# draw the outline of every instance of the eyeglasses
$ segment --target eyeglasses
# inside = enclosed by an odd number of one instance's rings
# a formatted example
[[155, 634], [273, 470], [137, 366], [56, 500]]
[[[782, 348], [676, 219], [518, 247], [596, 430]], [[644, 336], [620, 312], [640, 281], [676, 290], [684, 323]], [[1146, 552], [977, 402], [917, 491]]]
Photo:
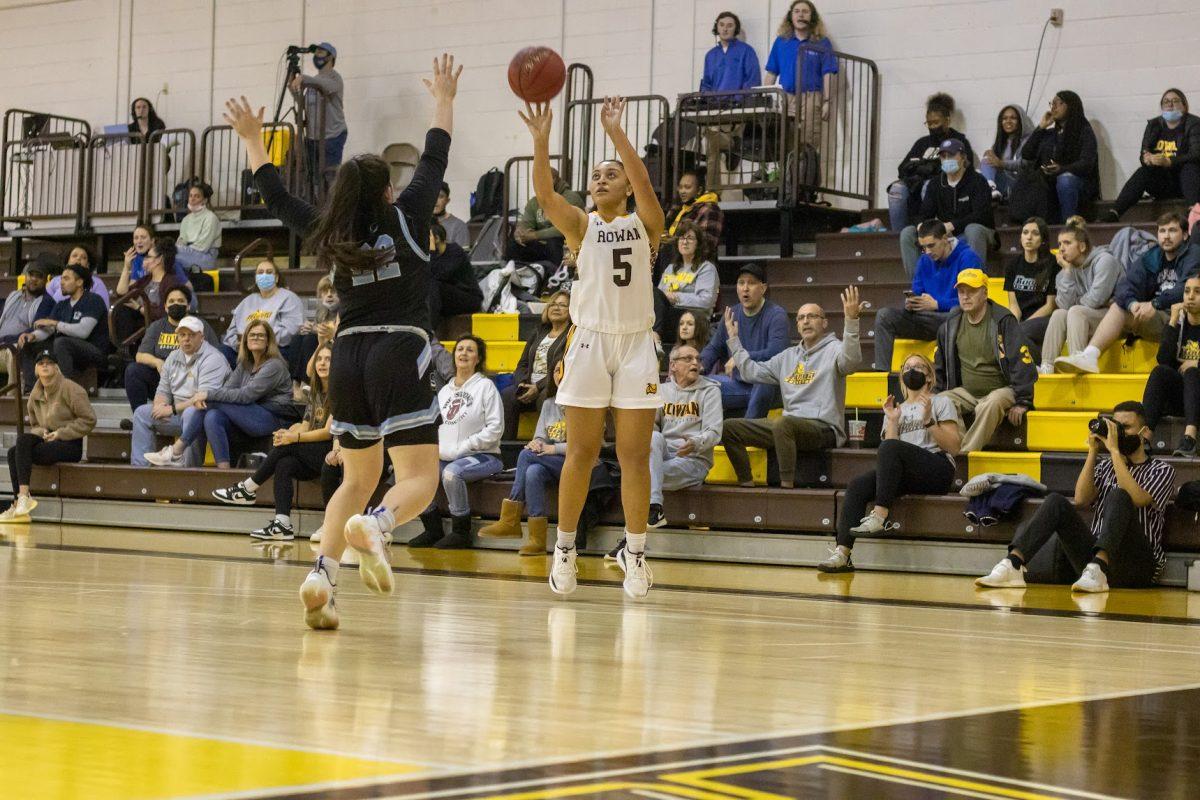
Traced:
[[687, 242], [696, 243], [697, 239], [695, 235], [691, 234], [679, 237], [678, 242]]
[[698, 356], [679, 356], [669, 359], [673, 362], [698, 363], [700, 359]]
[[554, 302], [549, 304], [549, 308], [568, 309], [569, 311], [569, 303]]
[[1161, 101], [1161, 107], [1184, 107], [1185, 105], [1182, 99], [1174, 98], [1166, 98]]
[[260, 333], [254, 333], [252, 334], [247, 334], [246, 337], [247, 340], [267, 340], [267, 335]]

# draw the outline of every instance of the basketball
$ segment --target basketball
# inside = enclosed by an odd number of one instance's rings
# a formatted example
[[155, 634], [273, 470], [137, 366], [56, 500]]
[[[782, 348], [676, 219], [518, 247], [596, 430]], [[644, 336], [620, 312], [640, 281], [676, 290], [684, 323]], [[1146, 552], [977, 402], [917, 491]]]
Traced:
[[508, 81], [513, 92], [522, 99], [531, 103], [540, 103], [552, 100], [561, 90], [566, 80], [566, 68], [562, 58], [552, 49], [542, 46], [526, 47], [516, 53], [508, 66]]

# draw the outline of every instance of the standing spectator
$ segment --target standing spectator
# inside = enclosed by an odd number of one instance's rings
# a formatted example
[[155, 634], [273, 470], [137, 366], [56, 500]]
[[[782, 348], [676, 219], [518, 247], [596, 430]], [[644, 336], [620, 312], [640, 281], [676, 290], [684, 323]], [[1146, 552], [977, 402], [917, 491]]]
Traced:
[[[526, 262], [547, 262], [556, 268], [563, 260], [564, 237], [560, 231], [549, 221], [535, 196], [531, 196], [526, 204], [513, 232], [513, 239], [506, 245], [505, 259]], [[571, 189], [567, 181], [562, 179], [557, 169], [550, 168], [555, 192], [561, 195], [571, 204], [581, 209], [585, 208], [584, 198], [577, 192]]]
[[35, 359], [36, 383], [27, 400], [27, 416], [31, 426], [26, 432], [18, 435], [15, 446], [7, 451], [11, 483], [15, 496], [14, 504], [0, 515], [0, 522], [29, 522], [29, 514], [38, 505], [29, 492], [33, 465], [49, 466], [58, 463], [78, 463], [82, 458], [83, 440], [95, 427], [96, 417], [83, 388], [63, 376], [59, 369], [53, 352], [47, 349], [40, 352]]
[[655, 293], [656, 313], [656, 332], [670, 344], [681, 313], [688, 310], [706, 318], [711, 316], [716, 303], [720, 280], [707, 239], [699, 225], [686, 221], [678, 226], [676, 242], [677, 257], [670, 263], [660, 279]]
[[1147, 427], [1153, 432], [1164, 414], [1182, 415], [1186, 429], [1173, 455], [1195, 457], [1197, 428], [1200, 423], [1200, 297], [1200, 276], [1193, 275], [1186, 279], [1182, 303], [1172, 305], [1170, 319], [1163, 333], [1157, 356], [1157, 364], [1150, 374], [1144, 391], [1143, 404], [1145, 408]]
[[676, 242], [682, 223], [689, 222], [697, 225], [705, 237], [707, 250], [715, 264], [723, 228], [723, 215], [717, 194], [706, 190], [703, 174], [700, 170], [688, 169], [680, 175], [677, 185], [678, 202], [667, 211], [665, 218], [667, 226], [661, 239], [656, 264], [656, 274], [668, 263], [676, 252]]
[[296, 537], [290, 514], [292, 509], [296, 482], [319, 479], [333, 444], [332, 440], [328, 385], [332, 346], [327, 341], [314, 353], [313, 372], [310, 381], [312, 389], [303, 419], [287, 428], [276, 430], [273, 435], [272, 447], [263, 462], [250, 477], [231, 487], [214, 490], [211, 496], [223, 503], [233, 505], [251, 505], [256, 502], [258, 489], [274, 476], [275, 517], [263, 528], [252, 531], [250, 535], [256, 539], [291, 540]]
[[988, 299], [987, 277], [980, 269], [968, 269], [959, 273], [955, 284], [959, 303], [938, 331], [935, 355], [936, 389], [947, 394], [962, 416], [972, 412], [975, 419], [961, 443], [961, 452], [967, 453], [983, 449], [1003, 419], [1007, 418], [1012, 425], [1018, 426], [1033, 402], [1033, 387], [1038, 375], [1033, 359], [1021, 333], [1018, 321], [1007, 309]]
[[[838, 73], [837, 60], [820, 15], [811, 0], [794, 0], [779, 26], [765, 66], [767, 84], [778, 83], [789, 96], [789, 113], [794, 117], [799, 110], [803, 141], [815, 146], [820, 138], [821, 123], [829, 119], [834, 76]], [[797, 66], [803, 51], [802, 85], [797, 87]]]
[[1083, 212], [1099, 194], [1099, 176], [1097, 142], [1094, 131], [1086, 118], [1082, 101], [1076, 93], [1063, 90], [1054, 96], [1038, 127], [1028, 139], [1021, 151], [1021, 159], [1031, 168], [1023, 170], [1010, 199], [1010, 219], [1023, 219], [1034, 216], [1057, 220], [1062, 220]]
[[699, 88], [699, 92], [725, 92], [751, 88], [759, 85], [761, 78], [760, 63], [755, 49], [740, 39], [741, 26], [739, 17], [734, 12], [724, 11], [717, 16], [712, 31], [718, 42], [706, 54]]
[[561, 338], [571, 324], [569, 311], [570, 293], [560, 290], [552, 295], [542, 311], [540, 327], [526, 343], [517, 365], [513, 371], [511, 384], [501, 392], [505, 423], [504, 438], [509, 441], [517, 438], [520, 414], [524, 411], [536, 410], [548, 383], [550, 364], [557, 360], [554, 356], [556, 350], [565, 350], [565, 338]]
[[1200, 202], [1200, 117], [1190, 114], [1187, 99], [1180, 89], [1170, 88], [1162, 96], [1160, 102], [1161, 114], [1149, 120], [1144, 131], [1138, 168], [1125, 183], [1108, 214], [1108, 221], [1116, 222], [1147, 193], [1158, 200], [1182, 198], [1188, 207]]
[[[89, 368], [102, 369], [106, 367], [108, 354], [111, 349], [107, 326], [108, 308], [99, 296], [87, 288], [92, 283], [92, 276], [87, 266], [67, 265], [61, 277], [61, 285], [66, 297], [55, 305], [49, 317], [35, 321], [35, 329], [30, 335], [25, 352], [47, 350], [52, 352], [64, 376], [75, 381]], [[25, 386], [31, 387], [34, 379], [32, 359], [25, 359]]]
[[[829, 557], [817, 566], [823, 572], [837, 573], [854, 571], [851, 555], [856, 536], [887, 532], [890, 512], [898, 498], [907, 494], [944, 495], [952, 488], [956, 472], [955, 458], [961, 443], [963, 427], [959, 413], [948, 396], [934, 392], [935, 369], [922, 354], [911, 354], [905, 359], [901, 372], [903, 402], [898, 405], [890, 394], [883, 405], [885, 419], [882, 440], [877, 452], [876, 467], [850, 480], [838, 514], [836, 544]], [[873, 504], [870, 513], [866, 511], [868, 504]]]
[[232, 365], [237, 356], [236, 348], [249, 324], [256, 320], [263, 320], [269, 323], [280, 350], [286, 352], [289, 344], [303, 324], [305, 316], [303, 301], [294, 293], [284, 287], [282, 276], [273, 260], [265, 259], [257, 265], [254, 276], [256, 291], [249, 293], [235, 308], [231, 315], [230, 323], [222, 341], [224, 352]]
[[1054, 362], [1066, 342], [1070, 353], [1080, 353], [1104, 316], [1113, 296], [1113, 291], [1122, 273], [1120, 262], [1105, 248], [1092, 246], [1086, 224], [1080, 223], [1066, 226], [1059, 234], [1056, 258], [1059, 270], [1056, 280], [1056, 309], [1052, 314], [1043, 339], [1039, 372], [1043, 374], [1053, 374], [1055, 370]]
[[465, 251], [469, 252], [471, 247], [469, 227], [467, 223], [449, 212], [447, 208], [450, 197], [450, 189], [448, 183], [443, 181], [434, 208], [433, 216], [435, 221], [441, 225], [445, 231], [445, 240], [449, 243], [456, 244]]
[[[74, 245], [68, 253], [66, 265], [86, 267], [90, 270], [91, 278], [91, 291], [100, 297], [106, 306], [110, 305], [110, 297], [108, 289], [98, 273], [99, 263], [89, 248], [81, 245]], [[52, 278], [47, 286], [47, 291], [55, 302], [60, 302], [66, 297], [61, 287], [61, 270], [57, 270], [57, 274]]]
[[193, 179], [188, 191], [188, 212], [180, 224], [179, 235], [176, 243], [177, 249], [176, 261], [181, 268], [189, 272], [197, 272], [214, 269], [222, 240], [221, 226], [216, 214], [208, 206], [214, 190], [200, 179]]
[[1043, 219], [1035, 217], [1027, 220], [1021, 228], [1020, 239], [1021, 252], [1011, 254], [1005, 266], [1004, 288], [1008, 296], [1008, 308], [1021, 323], [1021, 330], [1037, 362], [1041, 360], [1041, 346], [1052, 315], [1056, 308], [1056, 284], [1059, 268], [1055, 256], [1051, 254], [1048, 227]]
[[[187, 285], [177, 279], [176, 262], [177, 252], [174, 241], [168, 237], [160, 237], [155, 239], [143, 259], [143, 276], [135, 281], [131, 281], [132, 259], [127, 250], [126, 259], [116, 289], [117, 296], [122, 296], [133, 290], [143, 290], [148, 314], [151, 321], [161, 319], [165, 312], [165, 301], [173, 288]], [[129, 298], [113, 309], [113, 320], [118, 346], [143, 326], [145, 319], [142, 309], [143, 302], [142, 298]]]
[[142, 96], [132, 101], [130, 111], [131, 119], [127, 127], [131, 140], [136, 141], [145, 141], [153, 131], [166, 130], [166, 125], [157, 114], [151, 102]]
[[[165, 314], [148, 326], [135, 355], [134, 362], [126, 366], [124, 373], [124, 387], [132, 411], [151, 401], [155, 394], [160, 381], [160, 376], [169, 355], [178, 348], [177, 326], [187, 314], [193, 295], [187, 286], [175, 286], [170, 289], [165, 298]], [[201, 319], [203, 327], [203, 339], [215, 348], [219, 346], [219, 340], [210, 325]]]
[[289, 346], [287, 359], [295, 390], [299, 384], [307, 382], [311, 367], [310, 362], [318, 347], [323, 343], [332, 340], [339, 312], [340, 302], [331, 275], [325, 275], [320, 279], [316, 288], [317, 303], [315, 313], [311, 320], [305, 319]]
[[753, 361], [740, 342], [738, 324], [732, 310], [726, 310], [725, 323], [734, 360], [743, 377], [755, 383], [779, 385], [783, 396], [783, 415], [773, 420], [757, 419], [732, 419], [725, 422], [722, 440], [727, 455], [741, 485], [754, 486], [747, 446], [758, 446], [773, 450], [778, 464], [780, 484], [783, 488], [793, 488], [798, 452], [826, 451], [845, 442], [845, 405], [846, 377], [860, 368], [862, 358], [859, 337], [859, 317], [861, 310], [857, 287], [851, 286], [841, 295], [845, 316], [842, 342], [828, 328], [825, 312], [816, 304], [802, 304], [797, 313], [797, 328], [802, 341], [764, 362]]
[[470, 548], [471, 512], [467, 485], [488, 478], [504, 469], [499, 456], [503, 425], [501, 400], [493, 382], [486, 375], [486, 343], [478, 337], [466, 334], [457, 340], [454, 350], [456, 376], [437, 393], [442, 422], [438, 429], [441, 482], [447, 498], [451, 519], [451, 534], [445, 535], [436, 499], [420, 516], [425, 531], [407, 543], [411, 547], [435, 547], [441, 549]]
[[[144, 454], [153, 450], [156, 434], [179, 436], [183, 428], [201, 409], [207, 392], [220, 386], [230, 371], [229, 365], [218, 349], [204, 342], [204, 323], [198, 317], [186, 316], [176, 326], [178, 346], [167, 358], [161, 370], [161, 378], [152, 401], [135, 408], [132, 427], [131, 462], [135, 467], [149, 465]], [[196, 466], [203, 462], [202, 448], [192, 447], [185, 455], [185, 466]]]
[[[22, 347], [34, 339], [33, 334], [37, 320], [50, 317], [55, 303], [46, 290], [47, 268], [35, 261], [31, 260], [26, 262], [23, 273], [24, 281], [22, 288], [14, 290], [5, 300], [0, 316], [0, 345], [15, 345]], [[12, 375], [12, 352], [4, 346], [0, 351], [0, 363], [5, 374]]]
[[963, 143], [967, 164], [974, 164], [974, 153], [965, 135], [949, 125], [955, 110], [955, 101], [949, 94], [935, 93], [926, 100], [925, 125], [929, 132], [915, 141], [898, 167], [899, 179], [888, 186], [888, 195], [890, 228], [895, 231], [903, 230], [912, 218], [916, 218], [920, 209], [924, 187], [927, 181], [939, 174], [941, 168], [937, 150], [946, 139], [957, 139]]
[[1021, 166], [1021, 149], [1035, 127], [1022, 106], [1011, 104], [1002, 108], [998, 116], [996, 135], [992, 146], [981, 155], [979, 171], [989, 183], [994, 201], [1007, 199]]
[[[752, 361], [767, 361], [785, 349], [789, 343], [787, 315], [782, 307], [765, 297], [768, 287], [765, 270], [758, 263], [749, 262], [741, 266], [737, 279], [738, 305], [731, 311], [739, 332], [739, 343]], [[779, 392], [773, 385], [752, 383], [743, 378], [738, 370], [727, 336], [727, 326], [719, 325], [701, 354], [702, 370], [721, 386], [723, 408], [727, 410], [745, 409], [744, 418], [751, 419], [765, 418]], [[714, 371], [719, 365], [723, 370], [719, 375]]]
[[179, 439], [161, 450], [144, 454], [147, 462], [156, 466], [185, 466], [185, 454], [206, 441], [211, 448], [217, 468], [228, 469], [231, 465], [230, 434], [235, 431], [249, 437], [263, 437], [277, 430], [284, 424], [295, 420], [290, 377], [286, 362], [281, 355], [269, 323], [256, 319], [248, 325], [240, 344], [237, 365], [218, 387], [196, 392], [191, 399], [198, 411], [183, 425]]
[[1200, 246], [1193, 246], [1186, 232], [1186, 221], [1180, 212], [1169, 212], [1160, 216], [1157, 222], [1158, 246], [1150, 249], [1136, 262], [1130, 265], [1114, 290], [1113, 300], [1084, 349], [1055, 359], [1054, 364], [1059, 371], [1070, 373], [1099, 373], [1098, 359], [1102, 351], [1124, 334], [1131, 334], [1152, 341], [1160, 341], [1172, 307], [1182, 301], [1183, 285], [1187, 278], [1200, 273]]
[[321, 42], [313, 54], [312, 61], [318, 72], [312, 76], [298, 74], [293, 77], [290, 87], [294, 94], [303, 96], [305, 112], [305, 129], [304, 134], [307, 180], [313, 198], [322, 197], [341, 161], [348, 134], [344, 110], [344, 86], [342, 78], [335, 68], [338, 51], [330, 42]]
[[687, 345], [693, 347], [699, 352], [703, 352], [710, 338], [711, 331], [708, 317], [702, 314], [698, 314], [691, 311], [685, 311], [680, 315], [676, 333], [676, 345]]
[[[1128, 401], [1116, 405], [1110, 418], [1105, 418], [1107, 436], [1088, 435], [1088, 454], [1076, 483], [1073, 500], [1056, 493], [1049, 494], [1032, 517], [1018, 529], [1007, 554], [988, 574], [974, 581], [981, 588], [1025, 588], [1027, 572], [1031, 583], [1071, 583], [1072, 592], [1105, 593], [1111, 587], [1148, 588], [1160, 578], [1166, 559], [1163, 543], [1166, 508], [1174, 493], [1175, 469], [1169, 464], [1147, 456], [1145, 412], [1140, 403]], [[1096, 508], [1089, 526], [1075, 509], [1089, 506]], [[1055, 546], [1042, 557], [1036, 556], [1050, 542]]]
[[430, 297], [431, 324], [435, 330], [443, 319], [456, 315], [479, 313], [483, 302], [483, 295], [468, 254], [460, 245], [447, 241], [447, 232], [439, 222], [433, 221], [430, 225], [429, 243], [431, 252], [430, 267], [432, 282]]
[[895, 339], [904, 338], [930, 341], [937, 337], [938, 330], [958, 304], [958, 295], [954, 287], [957, 276], [964, 270], [982, 270], [982, 262], [968, 244], [949, 235], [944, 224], [937, 220], [925, 220], [917, 229], [918, 243], [922, 253], [916, 264], [911, 291], [907, 291], [903, 309], [889, 307], [881, 309], [876, 317], [875, 336], [875, 371], [890, 372]]
[[[988, 251], [995, 238], [995, 225], [990, 190], [986, 181], [971, 165], [966, 156], [963, 143], [957, 139], [950, 138], [942, 142], [939, 148], [940, 173], [927, 183], [921, 205], [921, 218], [925, 220], [936, 219], [942, 222], [947, 232], [967, 244], [977, 256], [980, 264], [986, 263]], [[917, 227], [911, 225], [901, 230], [900, 241], [901, 252], [906, 274], [911, 278], [915, 273], [915, 266], [920, 253], [917, 246]]]

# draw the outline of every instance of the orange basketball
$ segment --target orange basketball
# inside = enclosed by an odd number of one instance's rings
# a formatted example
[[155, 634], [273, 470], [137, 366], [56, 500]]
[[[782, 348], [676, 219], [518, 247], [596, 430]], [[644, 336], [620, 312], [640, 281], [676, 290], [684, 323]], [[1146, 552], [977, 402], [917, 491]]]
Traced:
[[508, 79], [511, 89], [518, 97], [531, 103], [547, 102], [553, 98], [561, 91], [566, 79], [566, 69], [563, 59], [552, 49], [542, 46], [534, 46], [522, 49], [511, 60], [508, 70]]

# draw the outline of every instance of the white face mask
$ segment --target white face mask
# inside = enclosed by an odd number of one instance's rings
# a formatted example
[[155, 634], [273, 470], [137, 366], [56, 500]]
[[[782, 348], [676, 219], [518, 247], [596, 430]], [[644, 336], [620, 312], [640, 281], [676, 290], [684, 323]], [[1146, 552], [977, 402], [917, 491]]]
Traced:
[[196, 213], [205, 208], [205, 204], [202, 202], [194, 204], [189, 201], [187, 208], [192, 213]]

